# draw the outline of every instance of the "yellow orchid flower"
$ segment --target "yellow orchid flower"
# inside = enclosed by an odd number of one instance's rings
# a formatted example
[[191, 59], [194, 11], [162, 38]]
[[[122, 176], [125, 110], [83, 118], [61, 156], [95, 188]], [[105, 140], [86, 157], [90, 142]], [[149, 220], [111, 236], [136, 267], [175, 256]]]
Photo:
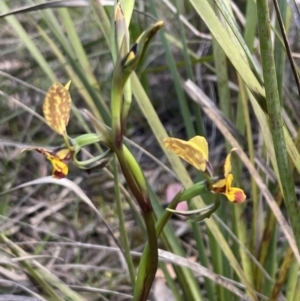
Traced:
[[69, 91], [71, 80], [64, 86], [59, 83], [55, 83], [51, 86], [46, 95], [43, 105], [43, 112], [48, 125], [55, 131], [59, 134], [63, 136], [65, 141], [68, 148], [60, 148], [54, 151], [51, 151], [44, 148], [30, 148], [24, 150], [35, 150], [40, 153], [44, 155], [51, 163], [53, 168], [52, 177], [59, 179], [64, 178], [68, 173], [68, 166], [67, 164], [71, 158], [73, 153], [73, 148], [70, 146], [66, 130], [66, 127], [69, 121], [70, 116], [71, 104], [71, 97]]
[[99, 155], [84, 161], [77, 160], [76, 156], [84, 146], [90, 145], [101, 141], [101, 137], [97, 134], [90, 133], [81, 135], [72, 139], [68, 137], [66, 128], [70, 118], [70, 113], [72, 100], [69, 91], [71, 80], [64, 86], [59, 83], [54, 83], [47, 92], [43, 105], [43, 112], [48, 125], [56, 132], [64, 138], [65, 146], [52, 151], [42, 148], [35, 147], [31, 148], [23, 149], [22, 152], [26, 150], [34, 150], [42, 154], [51, 162], [53, 168], [52, 177], [59, 179], [66, 177], [68, 173], [68, 163], [71, 159], [79, 169], [90, 170], [97, 167], [102, 168], [108, 164], [111, 156], [111, 152], [107, 151]]
[[221, 193], [225, 195], [229, 201], [236, 203], [241, 203], [245, 201], [246, 197], [246, 196], [243, 190], [239, 188], [231, 186], [233, 179], [233, 175], [229, 172], [231, 172], [231, 152], [235, 150], [236, 149], [232, 149], [225, 159], [224, 168], [224, 178], [219, 180], [215, 183], [212, 186], [212, 190], [216, 193]]
[[[210, 164], [208, 159], [209, 157], [209, 153], [208, 144], [205, 138], [201, 136], [196, 136], [188, 141], [183, 140], [175, 138], [167, 138], [163, 140], [163, 143], [166, 148], [172, 151], [199, 170], [205, 172], [206, 170], [212, 173]], [[211, 190], [216, 193], [222, 193], [227, 197], [229, 201], [237, 203], [243, 202], [247, 198], [243, 190], [239, 188], [231, 186], [233, 179], [233, 175], [229, 172], [231, 172], [231, 152], [236, 149], [232, 149], [230, 153], [227, 155], [224, 166], [224, 177], [212, 185]]]
[[68, 173], [68, 165], [67, 165], [70, 160], [72, 156], [72, 152], [68, 149], [62, 148], [63, 149], [58, 149], [54, 151], [51, 151], [44, 148], [28, 148], [30, 149], [25, 149], [22, 151], [29, 150], [34, 150], [44, 155], [51, 163], [53, 168], [52, 177], [55, 178], [60, 179], [66, 177]]

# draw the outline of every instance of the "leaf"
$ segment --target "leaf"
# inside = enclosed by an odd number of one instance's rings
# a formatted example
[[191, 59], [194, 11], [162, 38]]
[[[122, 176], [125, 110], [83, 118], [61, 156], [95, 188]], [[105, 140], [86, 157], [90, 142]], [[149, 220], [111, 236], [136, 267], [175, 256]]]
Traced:
[[163, 142], [166, 148], [172, 151], [199, 170], [204, 171], [206, 170], [208, 159], [209, 152], [208, 150], [208, 146], [207, 142], [205, 138], [201, 136], [196, 136], [189, 140], [190, 141], [185, 141], [180, 139], [174, 138], [167, 138], [163, 140]]
[[70, 85], [70, 80], [65, 87], [59, 83], [55, 83], [51, 86], [46, 95], [43, 106], [43, 110], [45, 118], [49, 126], [60, 135], [64, 135], [66, 132], [66, 127], [69, 121], [71, 105], [71, 97], [68, 90]]

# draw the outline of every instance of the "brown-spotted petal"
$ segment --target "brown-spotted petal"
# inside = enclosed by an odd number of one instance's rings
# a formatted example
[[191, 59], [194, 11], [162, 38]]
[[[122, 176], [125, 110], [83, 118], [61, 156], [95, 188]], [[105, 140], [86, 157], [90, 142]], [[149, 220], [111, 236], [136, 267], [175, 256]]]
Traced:
[[46, 95], [43, 106], [43, 112], [46, 120], [49, 126], [60, 135], [64, 136], [66, 132], [66, 127], [69, 121], [71, 105], [71, 97], [68, 90], [70, 85], [70, 81], [64, 86], [59, 83], [55, 83], [51, 86]]
[[205, 171], [207, 167], [208, 158], [209, 154], [208, 146], [207, 142], [205, 138], [201, 136], [196, 136], [189, 140], [190, 141], [185, 141], [180, 139], [174, 138], [167, 138], [163, 140], [163, 143], [166, 148], [172, 151], [199, 170]]

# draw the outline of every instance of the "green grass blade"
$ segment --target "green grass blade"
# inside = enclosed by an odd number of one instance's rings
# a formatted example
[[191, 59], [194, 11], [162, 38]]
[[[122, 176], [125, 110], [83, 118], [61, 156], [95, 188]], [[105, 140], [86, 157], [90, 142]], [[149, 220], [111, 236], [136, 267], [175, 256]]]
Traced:
[[57, 41], [61, 46], [61, 47], [65, 53], [69, 63], [73, 70], [81, 81], [83, 83], [84, 87], [92, 98], [93, 102], [88, 104], [93, 111], [97, 116], [99, 118], [104, 120], [106, 124], [110, 124], [110, 115], [107, 107], [99, 91], [97, 91], [88, 77], [87, 77], [85, 72], [81, 65], [78, 63], [74, 55], [74, 51], [69, 45], [66, 38], [62, 35], [62, 31], [59, 25], [57, 20], [51, 11], [43, 11], [44, 18], [48, 25], [51, 31], [54, 35]]
[[[159, 34], [161, 38], [164, 49], [165, 49], [166, 57], [174, 82], [175, 88], [179, 103], [180, 107], [180, 109], [184, 122], [185, 127], [188, 137], [192, 137], [196, 135], [196, 133], [193, 125], [191, 121], [191, 114], [188, 106], [186, 97], [183, 90], [181, 86], [181, 83], [178, 71], [176, 67], [175, 61], [170, 49], [169, 45], [165, 36], [164, 29], [162, 29]], [[158, 18], [157, 10], [156, 9], [156, 5], [153, 0], [150, 0], [150, 7], [154, 16]]]
[[[187, 73], [188, 79], [189, 77], [192, 81], [195, 78], [193, 72], [192, 68], [192, 64], [189, 52], [189, 48], [187, 42], [186, 36], [185, 34], [183, 25], [180, 17], [179, 10], [179, 1], [177, 0], [175, 2], [177, 10], [176, 13], [176, 18], [179, 25], [180, 35], [180, 44], [183, 52], [185, 67]], [[196, 103], [193, 102], [191, 107], [195, 115], [196, 121], [195, 120], [197, 134], [204, 136], [203, 122], [200, 109], [199, 108]]]
[[[63, 283], [57, 277], [47, 270], [47, 269], [37, 262], [31, 259], [31, 263], [28, 263], [27, 260], [22, 260], [21, 263], [26, 270], [29, 275], [38, 283], [39, 283], [42, 288], [51, 298], [51, 300], [57, 301], [61, 301], [65, 300], [65, 298], [76, 301], [85, 301], [82, 297]], [[0, 234], [0, 241], [8, 245], [14, 255], [18, 257], [29, 257], [28, 254], [17, 245], [7, 238], [4, 234]], [[52, 286], [57, 288], [61, 291], [58, 293]], [[64, 300], [62, 297], [63, 294]]]
[[99, 84], [92, 71], [92, 69], [88, 58], [79, 37], [68, 9], [64, 8], [62, 8], [58, 10], [61, 16], [61, 19], [63, 23], [64, 27], [73, 49], [74, 49], [75, 54], [76, 58], [79, 62], [84, 72], [90, 83], [95, 89], [99, 90]]
[[243, 79], [245, 83], [255, 96], [261, 107], [266, 111], [265, 93], [263, 89], [258, 80], [245, 60], [246, 55], [245, 55], [244, 51], [240, 45], [234, 42], [217, 17], [209, 4], [206, 0], [190, 0], [197, 12], [201, 17], [207, 25], [213, 35], [231, 62]]
[[299, 271], [299, 265], [294, 258], [294, 261], [292, 265], [291, 264], [291, 268], [289, 271], [288, 279], [286, 289], [286, 297], [287, 301], [292, 301], [295, 299], [293, 298], [296, 292], [297, 284], [297, 280], [299, 281], [298, 275]]
[[298, 248], [300, 251], [300, 223], [299, 219], [300, 215], [300, 211], [295, 193], [292, 175], [289, 168], [287, 150], [284, 135], [283, 123], [281, 113], [281, 109], [280, 100], [278, 92], [272, 45], [270, 34], [270, 22], [269, 17], [268, 2], [263, 0], [258, 0], [257, 5], [258, 27], [260, 43], [262, 64], [263, 68], [264, 80], [266, 92], [267, 105], [267, 109], [270, 116], [270, 128], [272, 135], [274, 147], [278, 164], [278, 168], [282, 186], [285, 202], [295, 237]]
[[[134, 73], [132, 76], [132, 82], [133, 92], [138, 103], [152, 130], [155, 135], [158, 142], [163, 149], [162, 139], [167, 137], [166, 132], [159, 119], [149, 99], [145, 93], [136, 75]], [[213, 218], [204, 220], [214, 235], [216, 240], [220, 243], [222, 249], [225, 255], [235, 271], [238, 274], [242, 281], [249, 289], [251, 292], [251, 287], [248, 282], [238, 262], [233, 254], [231, 249]], [[190, 178], [187, 172], [179, 158], [171, 152], [165, 151], [166, 155], [181, 182], [184, 187], [190, 187], [193, 183]], [[205, 207], [205, 204], [201, 198], [202, 197], [197, 197], [193, 202], [194, 206], [197, 208]], [[254, 292], [251, 294], [254, 296]]]
[[[29, 36], [24, 28], [15, 16], [10, 16], [5, 18], [8, 23], [12, 26], [30, 53], [50, 80], [50, 81], [54, 82], [57, 81], [56, 77], [54, 73], [45, 59], [37, 47]], [[9, 9], [4, 1], [0, 1], [0, 11], [3, 12], [8, 11]]]

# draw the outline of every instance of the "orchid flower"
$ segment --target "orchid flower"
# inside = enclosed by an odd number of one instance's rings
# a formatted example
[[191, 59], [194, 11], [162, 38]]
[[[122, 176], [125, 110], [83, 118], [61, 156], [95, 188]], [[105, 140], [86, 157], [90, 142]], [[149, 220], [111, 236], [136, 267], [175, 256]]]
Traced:
[[[173, 152], [202, 172], [208, 171], [212, 175], [212, 170], [209, 161], [209, 153], [208, 144], [205, 138], [201, 136], [196, 136], [188, 141], [183, 140], [175, 138], [167, 138], [162, 141], [165, 147]], [[221, 193], [225, 195], [229, 201], [237, 203], [241, 203], [245, 201], [246, 196], [243, 190], [237, 187], [232, 187], [233, 177], [231, 173], [231, 152], [236, 149], [232, 149], [226, 158], [224, 166], [224, 174], [220, 180], [211, 185], [210, 190], [215, 193]]]
[[59, 83], [54, 83], [47, 92], [43, 105], [43, 111], [47, 124], [56, 132], [63, 137], [65, 143], [65, 147], [60, 147], [52, 151], [45, 148], [38, 147], [28, 148], [22, 150], [34, 150], [42, 154], [51, 162], [53, 168], [52, 177], [59, 179], [66, 177], [68, 173], [68, 164], [71, 159], [74, 162], [76, 166], [82, 169], [90, 169], [97, 166], [104, 167], [109, 161], [111, 153], [109, 150], [98, 156], [85, 161], [78, 161], [76, 157], [82, 147], [91, 144], [101, 141], [99, 135], [90, 133], [79, 136], [73, 139], [69, 139], [66, 128], [69, 122], [71, 106], [71, 97], [69, 91], [71, 81], [70, 81], [64, 86]]
[[246, 196], [243, 190], [239, 188], [231, 186], [233, 181], [233, 175], [229, 172], [231, 172], [231, 152], [235, 150], [236, 149], [232, 149], [225, 159], [224, 168], [224, 178], [221, 179], [212, 185], [212, 191], [216, 193], [221, 193], [225, 195], [229, 201], [237, 203], [242, 203], [246, 198]]

